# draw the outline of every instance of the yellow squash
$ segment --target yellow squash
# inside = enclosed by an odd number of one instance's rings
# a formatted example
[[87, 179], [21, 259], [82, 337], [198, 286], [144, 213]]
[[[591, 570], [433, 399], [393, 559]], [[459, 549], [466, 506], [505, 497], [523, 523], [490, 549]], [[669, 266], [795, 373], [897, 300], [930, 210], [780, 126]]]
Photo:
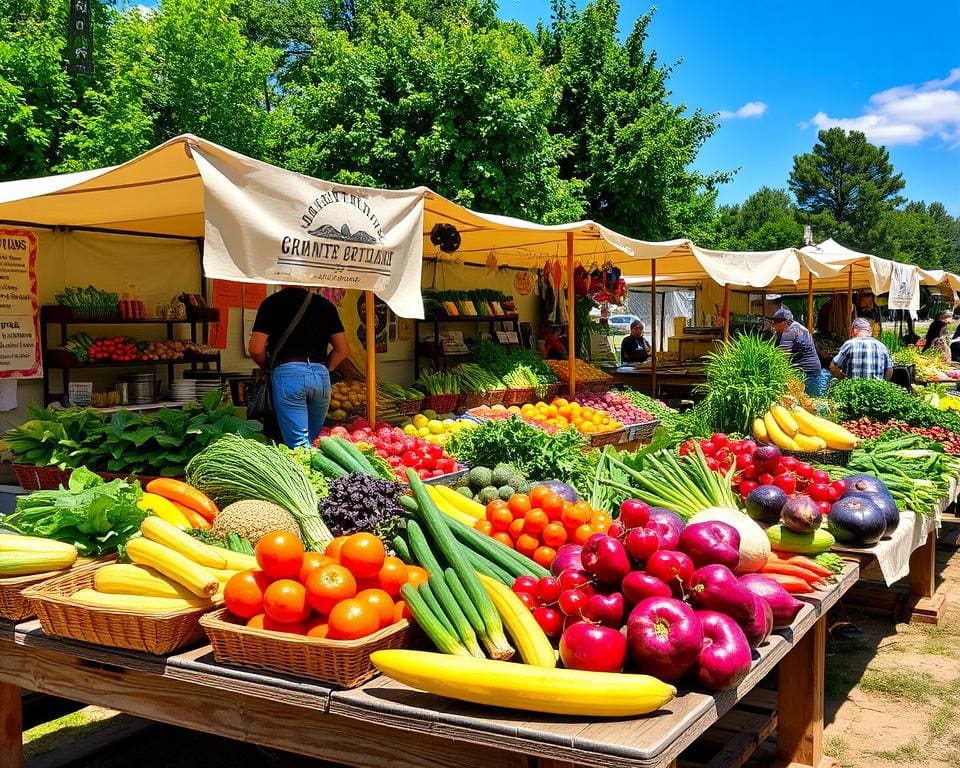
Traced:
[[251, 569], [259, 569], [259, 565], [255, 556], [218, 548], [210, 547], [226, 559], [226, 564], [223, 570], [241, 571]]
[[592, 717], [627, 717], [645, 714], [658, 710], [674, 698], [677, 689], [651, 676], [636, 674], [606, 673], [542, 667], [478, 658], [409, 650], [384, 650], [371, 653], [371, 661], [383, 674], [418, 690], [480, 704], [544, 713]]
[[199, 597], [210, 597], [219, 590], [219, 581], [209, 569], [194, 562], [183, 555], [159, 543], [141, 537], [129, 540], [125, 549], [128, 558], [136, 564], [150, 566], [165, 576], [184, 586]]
[[184, 586], [162, 575], [150, 567], [131, 564], [114, 563], [99, 568], [94, 575], [94, 588], [101, 593], [176, 598], [187, 600], [196, 600], [196, 596]]
[[438, 491], [449, 500], [450, 504], [475, 520], [485, 519], [486, 513], [486, 507], [482, 504], [466, 497], [449, 486], [437, 485]]
[[89, 607], [119, 611], [142, 613], [163, 613], [208, 607], [212, 606], [211, 601], [194, 598], [189, 600], [179, 598], [159, 597], [147, 597], [139, 595], [132, 595], [103, 593], [93, 589], [82, 589], [70, 596], [71, 602]]
[[191, 530], [192, 526], [184, 514], [169, 500], [156, 494], [144, 493], [136, 505], [141, 509], [164, 520], [182, 530]]
[[477, 520], [462, 512], [451, 504], [448, 498], [442, 495], [437, 487], [433, 485], [426, 485], [427, 492], [439, 510], [444, 514], [451, 518], [468, 526], [472, 526]]
[[9, 534], [0, 534], [0, 578], [24, 576], [68, 569], [76, 562], [78, 554], [76, 548], [72, 545], [47, 539]]
[[781, 429], [779, 425], [771, 413], [768, 412], [764, 415], [763, 420], [768, 436], [768, 441], [782, 449], [795, 452], [800, 450], [799, 445]]
[[527, 607], [510, 588], [500, 582], [478, 572], [478, 577], [500, 616], [524, 663], [535, 666], [556, 667], [556, 654], [548, 638]]
[[141, 523], [140, 530], [144, 537], [163, 545], [183, 555], [193, 561], [208, 568], [223, 569], [227, 567], [226, 558], [220, 553], [226, 551], [204, 544], [165, 520], [157, 516], [148, 516]]

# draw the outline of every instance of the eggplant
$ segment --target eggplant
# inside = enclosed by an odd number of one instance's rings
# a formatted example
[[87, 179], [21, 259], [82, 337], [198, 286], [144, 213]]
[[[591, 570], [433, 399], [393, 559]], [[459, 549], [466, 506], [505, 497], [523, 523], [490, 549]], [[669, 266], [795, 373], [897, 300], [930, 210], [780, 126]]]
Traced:
[[562, 497], [565, 502], [575, 503], [579, 500], [574, 488], [568, 484], [555, 480], [545, 480], [535, 484], [545, 486]]
[[745, 503], [747, 514], [756, 522], [769, 525], [779, 523], [781, 511], [788, 500], [787, 495], [780, 487], [773, 485], [760, 486], [749, 493], [746, 498]]
[[780, 519], [783, 525], [788, 529], [796, 533], [805, 534], [814, 533], [822, 524], [822, 514], [818, 506], [809, 496], [799, 495], [789, 500], [782, 508]]
[[886, 535], [890, 535], [897, 527], [899, 523], [899, 510], [893, 497], [883, 482], [874, 476], [863, 474], [856, 474], [844, 478], [846, 487], [840, 498], [851, 496], [865, 496], [875, 503], [884, 512], [887, 525]]
[[881, 494], [891, 495], [889, 490], [881, 480], [872, 475], [860, 473], [847, 476], [843, 479], [845, 486], [844, 495], [852, 493], [859, 493], [868, 495]]
[[827, 522], [828, 529], [839, 543], [857, 546], [867, 546], [877, 543], [886, 532], [886, 515], [868, 496], [853, 494], [844, 496], [832, 505]]

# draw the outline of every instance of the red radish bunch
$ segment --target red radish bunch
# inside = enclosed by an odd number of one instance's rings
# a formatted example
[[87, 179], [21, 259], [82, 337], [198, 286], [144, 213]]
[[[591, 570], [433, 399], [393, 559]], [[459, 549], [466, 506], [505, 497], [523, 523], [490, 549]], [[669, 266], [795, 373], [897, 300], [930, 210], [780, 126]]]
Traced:
[[363, 442], [373, 446], [379, 456], [385, 459], [396, 472], [401, 479], [404, 475], [403, 469], [413, 468], [422, 479], [428, 479], [458, 471], [463, 468], [445, 450], [443, 446], [429, 442], [419, 437], [407, 435], [398, 427], [380, 421], [372, 428], [367, 419], [358, 418], [347, 427], [339, 426], [331, 428], [322, 428], [319, 438], [335, 435], [355, 443]]

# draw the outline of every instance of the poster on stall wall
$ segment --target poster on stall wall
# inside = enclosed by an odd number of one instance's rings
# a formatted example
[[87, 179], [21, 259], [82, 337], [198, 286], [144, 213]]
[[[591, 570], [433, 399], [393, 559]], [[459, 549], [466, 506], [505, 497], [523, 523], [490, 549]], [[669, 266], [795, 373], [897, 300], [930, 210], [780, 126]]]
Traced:
[[[256, 311], [266, 296], [266, 284], [244, 283], [215, 279], [213, 281], [211, 306], [220, 309], [220, 322], [210, 324], [208, 344], [218, 349], [226, 349], [228, 344], [230, 308], [238, 308], [250, 312], [244, 312], [244, 321], [249, 313], [250, 318], [255, 318]], [[248, 338], [245, 327], [243, 339], [245, 346]]]
[[0, 228], [0, 378], [35, 377], [39, 374], [41, 365], [39, 314], [36, 274], [37, 240], [35, 234], [26, 230]]
[[888, 309], [913, 310], [918, 310], [920, 297], [919, 286], [920, 279], [915, 267], [907, 264], [894, 263], [891, 271], [888, 304]]

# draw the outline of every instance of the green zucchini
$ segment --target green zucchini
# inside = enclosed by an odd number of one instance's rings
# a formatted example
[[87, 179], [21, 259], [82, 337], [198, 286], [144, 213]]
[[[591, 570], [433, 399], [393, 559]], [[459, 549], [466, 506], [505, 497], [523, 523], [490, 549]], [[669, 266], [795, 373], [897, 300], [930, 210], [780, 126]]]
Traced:
[[335, 478], [345, 476], [350, 473], [339, 464], [326, 456], [322, 451], [318, 450], [311, 455], [311, 468], [329, 478]]
[[355, 460], [352, 454], [346, 451], [342, 446], [345, 442], [334, 436], [322, 438], [318, 441], [318, 448], [327, 458], [335, 463], [348, 473], [361, 472], [365, 471]]
[[453, 535], [466, 547], [480, 554], [486, 559], [514, 577], [525, 575], [530, 575], [538, 578], [551, 575], [549, 571], [525, 556], [507, 547], [479, 531], [447, 516], [447, 524]]
[[470, 656], [468, 652], [451, 631], [440, 622], [410, 583], [401, 586], [401, 594], [412, 616], [416, 622], [439, 650], [444, 653], [455, 655]]
[[[431, 612], [436, 619], [454, 638], [459, 638], [452, 624], [440, 605], [433, 591], [430, 587], [428, 581], [417, 585], [417, 591], [419, 595], [430, 609]], [[458, 639], [457, 642], [462, 645]]]
[[826, 551], [836, 544], [834, 536], [825, 529], [821, 528], [811, 534], [802, 534], [791, 531], [780, 524], [769, 526], [766, 532], [772, 548], [775, 550], [797, 554], [818, 554]]
[[438, 510], [420, 478], [412, 469], [407, 469], [407, 475], [409, 484], [419, 508], [419, 516], [434, 543], [442, 555], [455, 572], [482, 620], [486, 631], [479, 636], [493, 659], [509, 660], [516, 652], [506, 639], [500, 616], [479, 580], [474, 569], [465, 556], [463, 546], [453, 535], [445, 522], [446, 517]]
[[[351, 461], [352, 466], [356, 467], [357, 471], [376, 476], [380, 475], [370, 462], [354, 444], [342, 438], [335, 436], [331, 436], [321, 441], [321, 445], [326, 441], [332, 441], [333, 445], [343, 454], [348, 457]], [[336, 459], [341, 466], [345, 466], [343, 461]]]

